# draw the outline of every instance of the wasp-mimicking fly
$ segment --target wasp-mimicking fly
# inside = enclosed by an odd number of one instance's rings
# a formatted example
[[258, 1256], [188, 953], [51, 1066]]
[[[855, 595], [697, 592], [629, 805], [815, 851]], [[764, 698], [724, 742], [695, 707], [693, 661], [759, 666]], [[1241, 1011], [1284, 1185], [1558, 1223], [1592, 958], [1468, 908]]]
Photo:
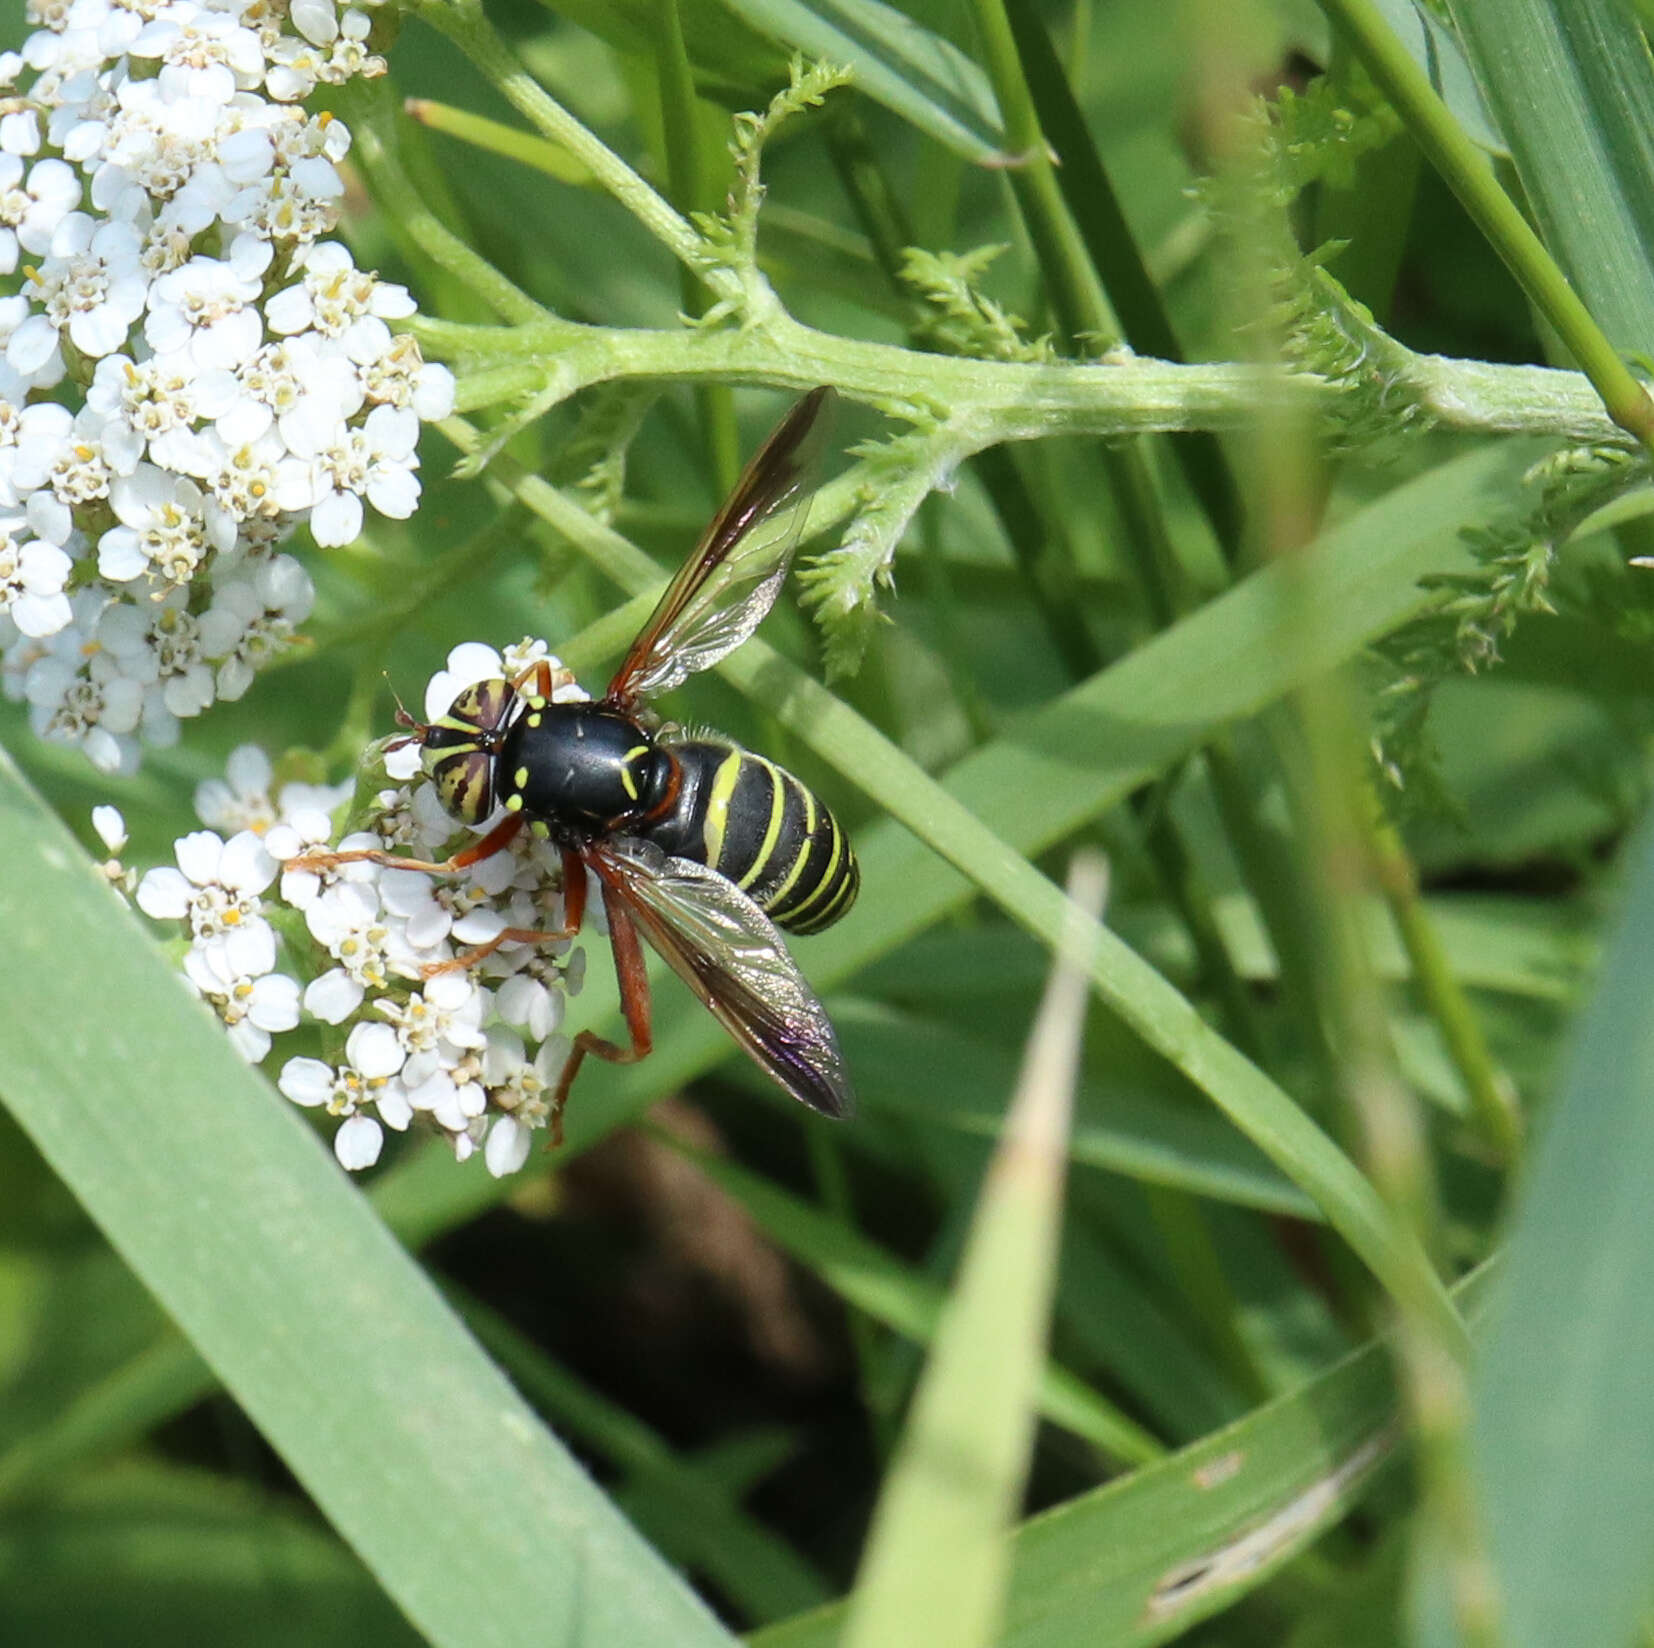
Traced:
[[582, 1030], [552, 1100], [553, 1142], [560, 1138], [562, 1106], [586, 1054], [625, 1064], [645, 1057], [652, 1046], [649, 986], [639, 939], [640, 931], [755, 1062], [792, 1096], [828, 1117], [848, 1116], [854, 1100], [833, 1027], [776, 929], [811, 934], [839, 919], [854, 901], [860, 878], [848, 838], [825, 805], [793, 774], [717, 735], [661, 729], [645, 709], [646, 701], [726, 657], [751, 635], [777, 598], [801, 532], [831, 390], [819, 387], [794, 406], [765, 442], [636, 637], [601, 700], [554, 704], [550, 668], [543, 660], [513, 679], [487, 679], [461, 691], [445, 715], [426, 725], [398, 713], [448, 814], [473, 827], [503, 806], [504, 818], [477, 842], [441, 863], [426, 863], [375, 850], [312, 855], [306, 868], [362, 860], [434, 873], [458, 872], [505, 849], [524, 827], [562, 852], [565, 926], [557, 931], [510, 929], [458, 960], [470, 964], [500, 945], [571, 939], [582, 927], [589, 867], [601, 888], [630, 1045], [623, 1046]]

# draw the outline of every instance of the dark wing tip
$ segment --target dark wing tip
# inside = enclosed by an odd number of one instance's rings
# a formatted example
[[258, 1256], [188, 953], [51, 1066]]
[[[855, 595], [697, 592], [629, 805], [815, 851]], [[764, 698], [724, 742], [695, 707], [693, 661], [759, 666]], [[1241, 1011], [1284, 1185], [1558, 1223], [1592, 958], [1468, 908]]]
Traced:
[[760, 1038], [773, 1063], [772, 1073], [790, 1094], [821, 1115], [838, 1120], [848, 1119], [856, 1113], [856, 1101], [838, 1048], [829, 1028], [826, 1037], [800, 1041], [768, 1035]]

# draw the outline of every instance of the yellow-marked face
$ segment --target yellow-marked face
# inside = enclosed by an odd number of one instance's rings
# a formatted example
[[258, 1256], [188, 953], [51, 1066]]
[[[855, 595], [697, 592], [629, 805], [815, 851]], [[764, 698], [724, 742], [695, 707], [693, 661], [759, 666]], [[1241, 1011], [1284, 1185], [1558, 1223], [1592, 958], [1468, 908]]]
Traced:
[[496, 678], [475, 683], [458, 694], [446, 714], [429, 725], [423, 741], [422, 766], [433, 782], [443, 808], [459, 822], [470, 825], [481, 823], [494, 808], [496, 749], [517, 694], [508, 681]]

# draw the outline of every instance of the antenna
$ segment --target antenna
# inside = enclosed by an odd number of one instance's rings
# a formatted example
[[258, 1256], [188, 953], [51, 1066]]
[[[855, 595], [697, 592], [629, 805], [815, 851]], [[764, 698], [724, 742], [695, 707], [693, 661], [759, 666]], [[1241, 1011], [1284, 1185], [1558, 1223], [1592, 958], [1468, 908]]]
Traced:
[[408, 737], [396, 739], [386, 746], [387, 750], [401, 749], [415, 743], [423, 744], [429, 731], [428, 725], [418, 721], [407, 711], [389, 676], [388, 670], [382, 670], [382, 674], [397, 706], [395, 720], [397, 725], [411, 730]]

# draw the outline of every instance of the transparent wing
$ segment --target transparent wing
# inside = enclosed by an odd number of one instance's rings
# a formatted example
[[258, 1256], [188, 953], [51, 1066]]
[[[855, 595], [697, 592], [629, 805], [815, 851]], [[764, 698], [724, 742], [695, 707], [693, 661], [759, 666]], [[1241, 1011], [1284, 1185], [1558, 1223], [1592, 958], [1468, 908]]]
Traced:
[[622, 840], [592, 844], [586, 851], [589, 862], [620, 899], [652, 945], [744, 1049], [786, 1092], [820, 1113], [840, 1119], [851, 1114], [855, 1103], [834, 1030], [822, 1005], [800, 973], [777, 929], [748, 897], [723, 876], [690, 860], [667, 856], [648, 843]]
[[609, 687], [608, 697], [626, 706], [677, 686], [689, 675], [718, 662], [751, 635], [775, 601], [802, 531], [814, 474], [825, 440], [826, 421], [822, 415], [834, 396], [831, 388], [820, 387], [803, 398], [783, 419], [749, 463], [736, 486], [640, 631]]

